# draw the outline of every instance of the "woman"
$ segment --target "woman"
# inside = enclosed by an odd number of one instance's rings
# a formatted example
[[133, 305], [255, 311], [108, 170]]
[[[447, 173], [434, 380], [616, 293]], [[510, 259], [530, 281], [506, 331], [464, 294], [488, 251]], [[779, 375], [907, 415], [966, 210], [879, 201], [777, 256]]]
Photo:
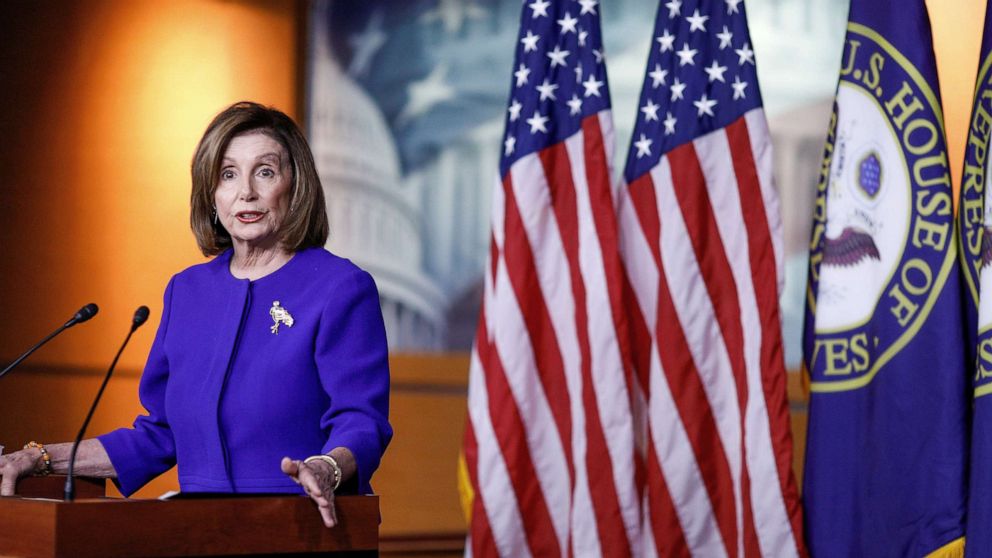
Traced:
[[[322, 189], [307, 142], [293, 121], [282, 112], [244, 101], [227, 108], [212, 121], [197, 147], [192, 165], [191, 225], [202, 252], [216, 258], [175, 275], [166, 288], [162, 318], [138, 391], [148, 415], [139, 416], [131, 429], [120, 429], [81, 443], [74, 471], [81, 475], [112, 478], [126, 496], [176, 463], [183, 492], [305, 492], [317, 503], [326, 526], [335, 525], [334, 493], [370, 493], [369, 481], [392, 435], [388, 420], [388, 368], [385, 330], [372, 277], [353, 264], [322, 249], [329, 231]], [[22, 450], [0, 458], [1, 494], [11, 495], [17, 478], [30, 474], [65, 473], [70, 444], [43, 445], [32, 442]]]

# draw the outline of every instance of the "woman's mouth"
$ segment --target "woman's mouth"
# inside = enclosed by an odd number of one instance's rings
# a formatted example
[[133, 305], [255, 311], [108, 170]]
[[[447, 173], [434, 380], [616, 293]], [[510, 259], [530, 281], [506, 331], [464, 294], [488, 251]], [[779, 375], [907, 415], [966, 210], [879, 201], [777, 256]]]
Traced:
[[241, 222], [247, 224], [254, 223], [260, 221], [264, 217], [266, 212], [260, 211], [243, 211], [236, 213], [236, 218]]

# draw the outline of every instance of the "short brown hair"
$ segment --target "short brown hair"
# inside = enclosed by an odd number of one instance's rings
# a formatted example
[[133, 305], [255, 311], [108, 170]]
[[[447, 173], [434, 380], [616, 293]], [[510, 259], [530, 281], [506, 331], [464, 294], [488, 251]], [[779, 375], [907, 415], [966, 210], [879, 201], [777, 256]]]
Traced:
[[310, 247], [319, 247], [325, 245], [329, 228], [323, 191], [308, 142], [294, 121], [281, 111], [252, 102], [242, 101], [232, 105], [217, 115], [208, 126], [195, 151], [191, 166], [192, 184], [190, 222], [199, 247], [206, 256], [217, 255], [233, 245], [231, 237], [223, 227], [214, 223], [214, 195], [218, 181], [222, 160], [230, 142], [237, 135], [252, 132], [263, 133], [280, 142], [289, 155], [292, 168], [293, 184], [290, 201], [290, 208], [279, 230], [280, 241], [287, 250], [293, 252]]

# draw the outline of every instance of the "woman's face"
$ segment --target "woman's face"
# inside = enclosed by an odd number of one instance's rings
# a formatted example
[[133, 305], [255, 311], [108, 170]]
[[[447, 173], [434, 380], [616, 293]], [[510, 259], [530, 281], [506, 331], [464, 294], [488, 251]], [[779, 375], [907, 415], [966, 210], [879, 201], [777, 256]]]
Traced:
[[214, 195], [216, 209], [220, 223], [230, 235], [235, 247], [275, 247], [278, 243], [278, 232], [290, 207], [290, 195], [292, 188], [292, 172], [289, 154], [280, 142], [261, 132], [249, 132], [232, 138], [224, 155]]

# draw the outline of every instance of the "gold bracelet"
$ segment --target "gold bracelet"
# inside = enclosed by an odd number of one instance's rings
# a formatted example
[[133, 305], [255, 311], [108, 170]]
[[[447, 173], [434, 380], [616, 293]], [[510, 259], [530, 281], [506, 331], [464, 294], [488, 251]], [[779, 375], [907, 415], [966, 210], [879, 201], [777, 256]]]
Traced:
[[31, 441], [23, 447], [23, 449], [38, 448], [41, 454], [44, 465], [44, 470], [35, 473], [46, 476], [53, 472], [50, 456], [44, 445], [33, 441]]
[[304, 460], [304, 464], [308, 464], [315, 461], [322, 461], [329, 464], [333, 471], [334, 481], [332, 492], [337, 490], [341, 483], [343, 474], [341, 469], [336, 460], [332, 456], [324, 454], [317, 455], [311, 456]]

